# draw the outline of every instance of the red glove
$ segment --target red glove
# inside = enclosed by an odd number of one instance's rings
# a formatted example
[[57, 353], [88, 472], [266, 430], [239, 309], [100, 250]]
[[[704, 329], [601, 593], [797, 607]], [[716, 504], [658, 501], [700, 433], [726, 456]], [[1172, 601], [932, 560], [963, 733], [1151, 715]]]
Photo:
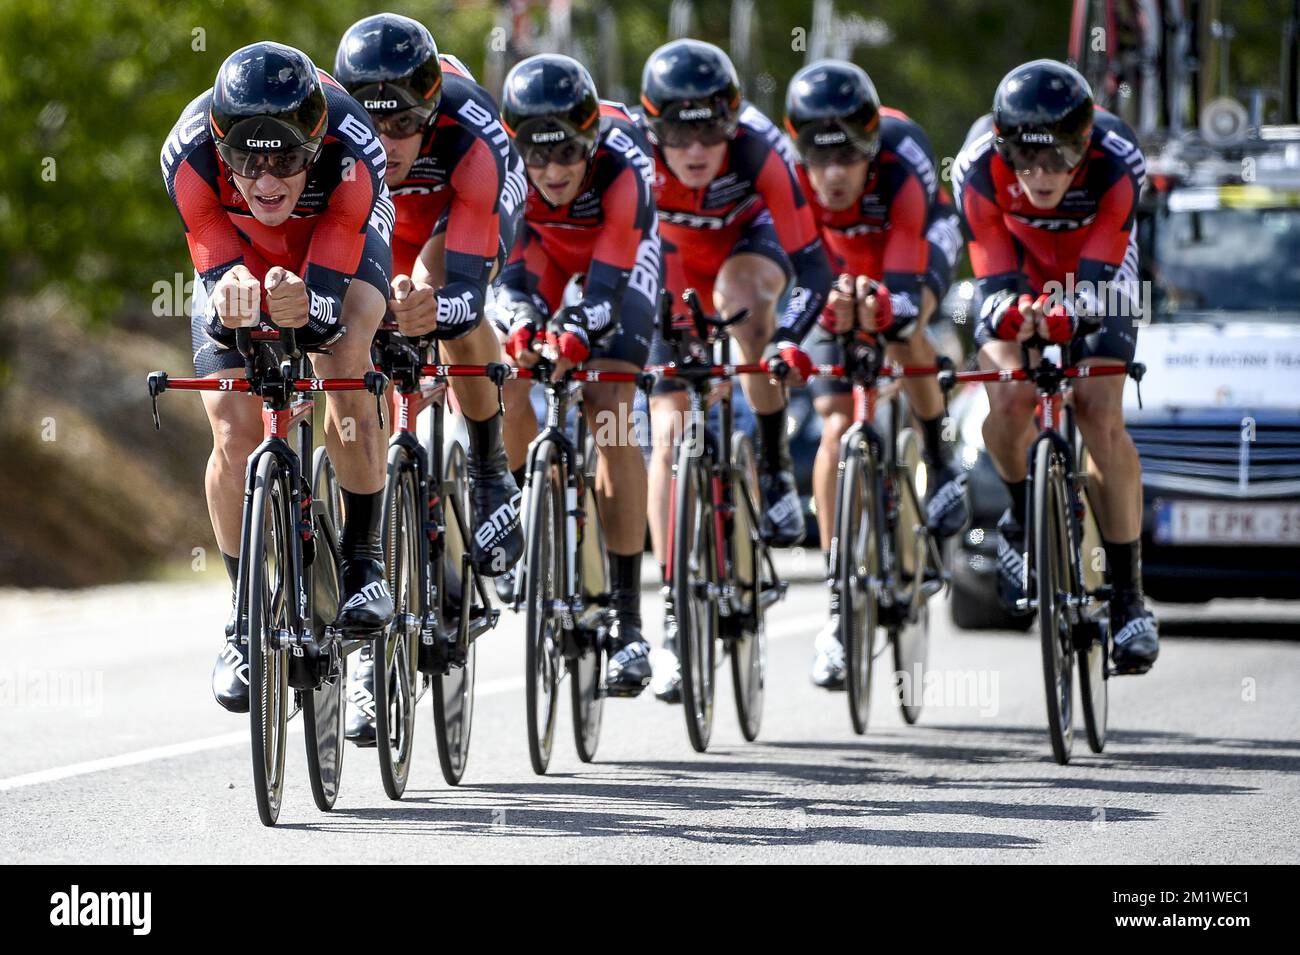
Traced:
[[[1078, 316], [1062, 302], [1058, 302], [1044, 311], [1044, 324], [1046, 328], [1046, 336], [1049, 341], [1059, 344], [1065, 344], [1072, 341], [1078, 329]], [[1045, 295], [1039, 295], [1038, 304], [1046, 305], [1049, 297]]]
[[1028, 309], [1033, 302], [1033, 297], [1027, 294], [1021, 294], [1016, 300], [1008, 296], [1004, 303], [996, 307], [990, 321], [990, 325], [996, 337], [1000, 339], [1012, 341], [1016, 339], [1025, 320], [1021, 309]]
[[894, 323], [895, 317], [889, 290], [883, 283], [878, 283], [874, 291], [876, 305], [875, 320], [876, 332], [883, 333], [888, 331]]
[[530, 350], [536, 333], [535, 327], [530, 323], [519, 323], [512, 328], [505, 344], [506, 351], [509, 356], [517, 360], [520, 353]]
[[795, 370], [805, 381], [814, 375], [816, 368], [809, 355], [792, 342], [773, 342], [768, 347], [765, 359], [769, 370], [776, 378], [783, 378], [788, 370]]
[[546, 336], [547, 343], [554, 347], [558, 355], [576, 365], [582, 364], [590, 355], [590, 346], [585, 332], [578, 330], [567, 330], [560, 333], [548, 332]]
[[833, 334], [838, 334], [838, 320], [831, 305], [827, 305], [822, 311], [819, 316], [818, 321], [822, 328]]

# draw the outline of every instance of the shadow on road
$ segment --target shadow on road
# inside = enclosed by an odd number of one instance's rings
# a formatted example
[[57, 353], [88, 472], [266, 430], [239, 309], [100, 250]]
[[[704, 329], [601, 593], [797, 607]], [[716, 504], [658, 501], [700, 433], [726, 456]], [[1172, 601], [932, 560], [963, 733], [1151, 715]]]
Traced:
[[[1030, 796], [1007, 802], [987, 798], [990, 790], [1019, 794], [1045, 791], [1174, 796], [1231, 796], [1257, 793], [1258, 786], [1160, 777], [1174, 770], [1293, 773], [1300, 769], [1300, 742], [1206, 737], [1177, 731], [1113, 730], [1108, 751], [1100, 756], [1084, 752], [1068, 767], [1057, 767], [1046, 753], [1044, 732], [1036, 728], [979, 724], [880, 731], [859, 741], [790, 740], [764, 741], [741, 748], [722, 748], [700, 758], [597, 763], [588, 771], [519, 782], [408, 792], [405, 801], [381, 807], [339, 808], [322, 822], [281, 827], [335, 832], [509, 837], [644, 837], [733, 846], [779, 846], [809, 844], [927, 848], [1039, 849], [1039, 838], [1000, 832], [926, 829], [919, 821], [934, 815], [979, 822], [1094, 824], [1099, 820], [1097, 800], [1041, 802]], [[1155, 822], [1164, 812], [1104, 805], [1106, 824]], [[918, 822], [916, 828], [879, 828], [873, 820], [910, 820]], [[1015, 765], [1020, 775], [986, 775], [988, 765]], [[972, 799], [944, 797], [967, 790], [980, 790]], [[857, 795], [853, 787], [871, 787], [874, 798]], [[834, 754], [824, 761], [785, 757]]]

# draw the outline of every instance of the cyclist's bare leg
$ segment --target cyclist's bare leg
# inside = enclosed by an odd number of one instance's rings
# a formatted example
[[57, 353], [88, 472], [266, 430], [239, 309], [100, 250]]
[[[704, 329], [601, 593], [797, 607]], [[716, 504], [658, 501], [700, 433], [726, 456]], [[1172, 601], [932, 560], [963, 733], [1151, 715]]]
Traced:
[[[1078, 425], [1089, 454], [1089, 473], [1092, 484], [1098, 491], [1095, 501], [1099, 526], [1103, 540], [1111, 542], [1129, 542], [1137, 539], [1141, 533], [1141, 468], [1139, 456], [1125, 426], [1122, 404], [1125, 376], [1089, 379], [1077, 379], [1074, 384], [1073, 397]], [[1080, 363], [1087, 365], [1124, 364], [1116, 359], [1090, 358]]]
[[502, 396], [505, 406], [504, 428], [507, 453], [511, 470], [516, 471], [526, 466], [528, 447], [538, 433], [538, 420], [530, 398], [532, 381], [528, 379], [512, 379], [507, 381], [503, 389]]
[[[210, 517], [218, 546], [223, 554], [235, 557], [239, 554], [244, 489], [249, 456], [262, 440], [261, 401], [253, 395], [236, 393], [202, 392], [202, 398], [213, 436], [213, 449], [208, 461], [205, 476], [205, 488]], [[245, 378], [244, 369], [218, 371], [208, 378]]]
[[[781, 268], [768, 258], [752, 253], [739, 253], [726, 260], [719, 271], [714, 289], [713, 304], [715, 311], [724, 316], [730, 316], [742, 309], [749, 309], [748, 319], [729, 329], [745, 363], [758, 363], [775, 330], [776, 306], [787, 280]], [[759, 415], [780, 411], [787, 405], [783, 387], [762, 375], [744, 375], [742, 379], [742, 386], [753, 410]]]
[[835, 508], [841, 438], [852, 424], [854, 415], [852, 393], [844, 394], [821, 395], [815, 399], [815, 408], [822, 421], [821, 439], [814, 464], [813, 487], [822, 549], [827, 551], [835, 529]]
[[[986, 383], [990, 411], [981, 427], [987, 452], [1001, 478], [1010, 484], [1025, 480], [1027, 473], [1027, 454], [1035, 435], [1032, 421], [1038, 397], [1034, 385], [1028, 382]], [[995, 341], [985, 344], [979, 354], [980, 368], [986, 370], [1022, 367], [1023, 361], [1020, 346], [1014, 342]]]
[[[646, 524], [647, 471], [633, 418], [635, 383], [598, 382], [585, 385], [583, 391], [583, 405], [589, 428], [599, 450], [596, 477], [596, 491], [607, 549], [610, 553], [624, 555], [640, 554], [644, 547]], [[642, 370], [633, 363], [611, 359], [595, 359], [586, 363], [588, 368], [637, 373]]]
[[668, 523], [671, 504], [673, 463], [676, 442], [680, 437], [689, 405], [688, 393], [684, 391], [674, 391], [651, 396], [650, 401], [652, 447], [648, 483], [648, 517], [653, 550], [657, 561], [663, 566], [672, 558], [668, 551]]
[[[327, 403], [326, 439], [329, 454], [342, 488], [358, 494], [369, 494], [382, 491], [385, 478], [386, 427], [377, 416], [374, 396], [364, 391], [351, 392], [330, 392]], [[364, 282], [353, 281], [346, 292], [340, 321], [348, 328], [342, 339], [330, 346], [330, 353], [312, 354], [313, 367], [318, 376], [359, 378], [372, 369], [371, 343], [387, 308], [386, 300], [379, 290]]]

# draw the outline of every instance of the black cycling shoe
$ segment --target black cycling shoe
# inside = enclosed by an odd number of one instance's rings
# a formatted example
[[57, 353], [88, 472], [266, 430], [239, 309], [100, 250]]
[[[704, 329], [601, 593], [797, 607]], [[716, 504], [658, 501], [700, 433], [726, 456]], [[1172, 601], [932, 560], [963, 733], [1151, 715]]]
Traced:
[[494, 585], [498, 600], [505, 606], [512, 606], [515, 600], [518, 578], [517, 568], [512, 568], [494, 578]]
[[1141, 592], [1129, 591], [1116, 591], [1111, 601], [1110, 616], [1112, 636], [1112, 661], [1118, 673], [1135, 675], [1147, 672], [1157, 659], [1159, 652], [1158, 629], [1155, 617], [1146, 607]]
[[364, 557], [344, 558], [339, 574], [339, 590], [342, 603], [333, 626], [346, 633], [375, 633], [390, 625], [394, 615], [394, 605], [385, 577], [385, 570], [382, 561]]
[[249, 709], [249, 669], [247, 649], [239, 643], [236, 637], [235, 607], [232, 600], [231, 613], [225, 628], [225, 641], [215, 662], [212, 674], [212, 687], [215, 699], [227, 711], [235, 713], [247, 713]]
[[359, 747], [371, 747], [376, 745], [375, 703], [374, 690], [375, 671], [373, 654], [375, 645], [368, 641], [357, 654], [355, 667], [349, 667], [346, 691], [347, 703], [345, 738]]
[[960, 532], [967, 522], [968, 516], [966, 493], [967, 474], [949, 462], [944, 462], [933, 467], [929, 471], [925, 500], [927, 525], [929, 533], [941, 541]]
[[639, 619], [627, 614], [616, 618], [610, 637], [611, 647], [614, 651], [607, 666], [606, 677], [606, 692], [610, 697], [637, 697], [651, 681], [652, 673], [649, 656], [650, 649], [641, 632]]
[[1025, 572], [1025, 535], [1024, 530], [1008, 508], [998, 522], [999, 538], [997, 550], [997, 586], [999, 602], [1007, 613], [1019, 616], [1025, 615], [1028, 611], [1017, 607], [1017, 603], [1026, 597], [1024, 576]]
[[802, 505], [793, 473], [788, 469], [760, 472], [759, 484], [764, 511], [761, 518], [761, 533], [768, 542], [775, 546], [785, 547], [799, 544], [804, 538], [806, 530]]
[[503, 574], [519, 561], [525, 546], [519, 511], [522, 495], [509, 469], [502, 433], [501, 415], [482, 422], [466, 421], [470, 436], [470, 450], [467, 469], [470, 486], [472, 540], [470, 544], [470, 559], [479, 574], [489, 577], [496, 577]]

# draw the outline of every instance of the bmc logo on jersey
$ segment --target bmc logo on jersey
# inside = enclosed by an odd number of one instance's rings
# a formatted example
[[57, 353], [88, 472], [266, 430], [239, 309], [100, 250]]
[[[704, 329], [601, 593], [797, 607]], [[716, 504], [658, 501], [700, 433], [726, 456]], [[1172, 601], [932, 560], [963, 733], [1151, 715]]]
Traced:
[[1112, 130], [1108, 130], [1102, 138], [1102, 146], [1126, 163], [1137, 178], [1142, 179], [1145, 174], [1145, 163], [1143, 155], [1138, 146], [1129, 140], [1119, 135]]
[[927, 153], [911, 136], [904, 138], [897, 148], [897, 153], [910, 162], [924, 183], [927, 195], [932, 199], [937, 190], [937, 177], [933, 163]]
[[247, 140], [246, 145], [250, 148], [257, 148], [274, 149], [282, 146], [282, 140]]
[[625, 157], [638, 171], [643, 181], [648, 185], [653, 183], [655, 176], [655, 165], [648, 155], [640, 148], [633, 138], [617, 127], [611, 127], [606, 141], [609, 148]]
[[361, 148], [362, 154], [366, 156], [381, 177], [386, 169], [386, 154], [381, 143], [368, 127], [351, 113], [346, 113], [338, 123], [338, 129]]

